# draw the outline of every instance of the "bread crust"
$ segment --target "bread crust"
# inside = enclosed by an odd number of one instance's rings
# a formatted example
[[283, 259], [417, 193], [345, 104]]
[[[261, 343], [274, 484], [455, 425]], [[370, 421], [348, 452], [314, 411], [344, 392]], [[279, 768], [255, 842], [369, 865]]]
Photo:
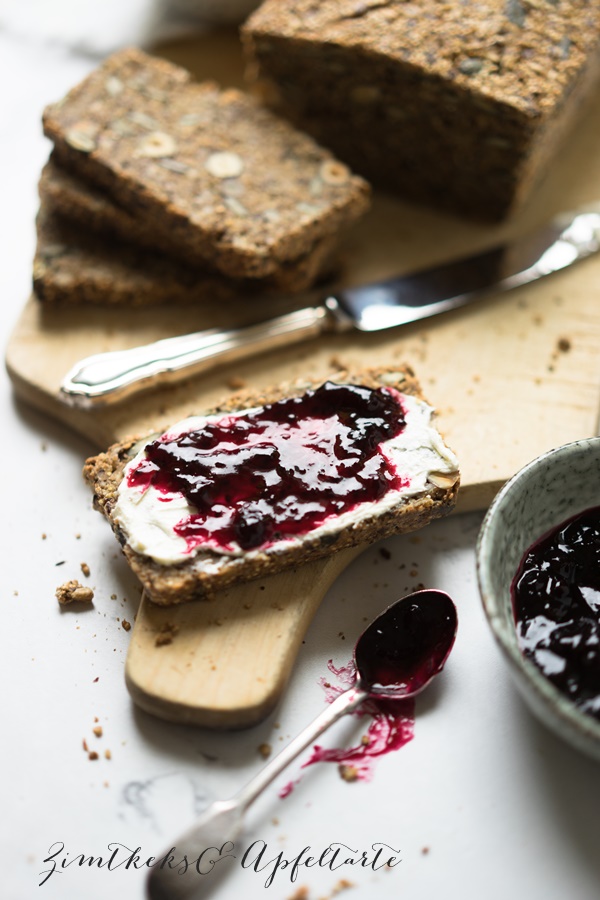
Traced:
[[[425, 495], [405, 499], [396, 508], [375, 514], [340, 532], [318, 537], [303, 536], [301, 543], [275, 551], [268, 549], [240, 557], [228, 558], [215, 573], [202, 571], [199, 563], [219, 556], [209, 551], [201, 551], [188, 561], [171, 565], [163, 565], [132, 550], [112, 515], [125, 468], [142, 438], [132, 437], [87, 460], [84, 467], [84, 477], [94, 492], [94, 506], [106, 516], [122, 546], [125, 557], [154, 602], [160, 605], [171, 605], [198, 599], [209, 599], [218, 591], [240, 582], [262, 577], [324, 557], [343, 549], [376, 541], [396, 533], [413, 531], [450, 512], [456, 501], [460, 477], [443, 488], [432, 484]], [[333, 380], [339, 383], [358, 384], [374, 388], [391, 385], [404, 394], [423, 399], [419, 385], [409, 366], [400, 366], [339, 372]], [[272, 387], [266, 390], [241, 392], [202, 414], [227, 413], [275, 402], [285, 397], [299, 396], [308, 389], [317, 387], [323, 382], [314, 380]]]

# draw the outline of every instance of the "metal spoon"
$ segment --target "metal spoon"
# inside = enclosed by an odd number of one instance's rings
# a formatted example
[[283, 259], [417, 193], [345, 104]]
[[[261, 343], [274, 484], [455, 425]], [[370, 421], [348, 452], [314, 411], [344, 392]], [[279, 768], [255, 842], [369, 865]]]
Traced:
[[[198, 877], [193, 863], [206, 848], [213, 850], [217, 860], [226, 852], [224, 845], [235, 840], [242, 830], [244, 815], [254, 800], [284, 769], [324, 731], [345, 714], [355, 709], [369, 697], [400, 700], [410, 698], [421, 692], [442, 669], [454, 643], [457, 626], [456, 608], [447, 593], [435, 590], [422, 590], [405, 597], [390, 606], [371, 623], [359, 638], [354, 651], [354, 661], [357, 672], [355, 684], [336, 698], [330, 705], [240, 791], [230, 800], [213, 802], [194, 826], [180, 837], [162, 859], [171, 859], [173, 863], [155, 864], [149, 876], [147, 886], [149, 900], [185, 900], [201, 889], [210, 887], [218, 873], [211, 872], [208, 880]], [[186, 856], [190, 868], [184, 874], [176, 864]], [[210, 867], [210, 853], [204, 861], [204, 872]]]

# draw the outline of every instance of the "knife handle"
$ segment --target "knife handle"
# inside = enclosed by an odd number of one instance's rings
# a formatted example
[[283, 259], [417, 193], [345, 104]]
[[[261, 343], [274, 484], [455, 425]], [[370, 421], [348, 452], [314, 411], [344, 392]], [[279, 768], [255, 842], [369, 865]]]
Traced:
[[119, 401], [141, 390], [180, 380], [222, 363], [230, 363], [272, 349], [309, 339], [329, 330], [343, 330], [349, 326], [334, 297], [329, 297], [317, 307], [309, 307], [243, 328], [224, 330], [216, 328], [166, 339], [125, 350], [97, 354], [79, 361], [66, 375], [60, 387], [60, 399], [69, 406], [86, 409]]

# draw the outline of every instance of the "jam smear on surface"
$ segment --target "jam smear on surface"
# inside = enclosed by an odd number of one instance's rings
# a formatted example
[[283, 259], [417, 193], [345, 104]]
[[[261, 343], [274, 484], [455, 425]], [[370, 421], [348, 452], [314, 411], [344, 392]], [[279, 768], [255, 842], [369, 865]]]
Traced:
[[167, 433], [145, 447], [145, 458], [128, 475], [128, 486], [146, 489], [151, 486], [164, 495], [182, 493], [195, 512], [176, 525], [175, 532], [186, 540], [189, 552], [202, 544], [230, 551], [236, 544], [244, 550], [266, 546], [280, 539], [309, 532], [329, 518], [355, 508], [360, 503], [379, 500], [387, 491], [407, 486], [409, 481], [398, 474], [378, 446], [402, 432], [406, 423], [400, 394], [393, 389], [326, 383], [315, 390], [237, 415], [225, 415], [191, 432], [172, 436]]
[[512, 601], [520, 648], [526, 657], [532, 660], [549, 680], [582, 710], [600, 720], [600, 507], [595, 507], [569, 519], [547, 534], [529, 548], [522, 560], [512, 585]]
[[[415, 698], [393, 700], [371, 697], [351, 714], [360, 717], [367, 716], [371, 718], [367, 731], [356, 746], [347, 748], [325, 748], [319, 745], [315, 745], [309, 758], [302, 765], [302, 770], [319, 762], [332, 762], [352, 773], [350, 780], [362, 781], [366, 782], [371, 780], [374, 774], [373, 766], [376, 758], [398, 750], [414, 738], [415, 710]], [[325, 678], [320, 678], [321, 686], [325, 689], [327, 702], [331, 703], [341, 693], [354, 685], [357, 673], [353, 661], [338, 668], [329, 660], [328, 669], [335, 676], [338, 683], [334, 684]], [[291, 793], [300, 780], [301, 776], [287, 783], [278, 793], [282, 800]]]

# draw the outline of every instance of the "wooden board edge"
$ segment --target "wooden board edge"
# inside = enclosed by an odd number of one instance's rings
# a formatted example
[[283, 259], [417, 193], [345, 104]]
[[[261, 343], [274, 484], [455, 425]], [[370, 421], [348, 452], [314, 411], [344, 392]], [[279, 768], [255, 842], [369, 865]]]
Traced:
[[39, 388], [32, 382], [28, 381], [13, 367], [8, 353], [5, 360], [6, 370], [13, 386], [14, 394], [17, 400], [32, 408], [55, 421], [65, 425], [78, 435], [104, 449], [115, 442], [116, 438], [104, 425], [103, 421], [92, 417], [82, 418], [81, 412], [63, 403], [57, 395], [52, 395]]
[[[157, 648], [152, 640], [160, 630], [160, 624], [182, 620], [189, 627], [197, 610], [197, 620], [202, 621], [207, 611], [206, 602], [202, 601], [167, 607], [154, 605], [145, 592], [142, 597], [134, 625], [125, 665], [125, 683], [133, 702], [146, 712], [167, 721], [210, 728], [217, 730], [231, 730], [250, 727], [265, 719], [278, 704], [290, 678], [301, 644], [317, 610], [334, 581], [369, 545], [362, 545], [339, 551], [334, 556], [301, 566], [304, 577], [313, 568], [310, 591], [304, 587], [305, 579], [295, 577], [299, 569], [288, 569], [270, 578], [274, 580], [294, 579], [288, 592], [293, 611], [289, 624], [285, 654], [276, 661], [252, 703], [229, 707], [222, 705], [214, 698], [205, 704], [182, 702], [175, 693], [166, 697], [162, 681], [158, 691], [153, 686], [152, 673], [148, 674], [147, 664], [149, 655], [164, 652], [167, 666], [170, 655], [177, 650], [175, 644]], [[258, 589], [259, 580], [237, 586], [237, 590]], [[221, 640], [227, 642], [228, 624], [226, 620], [220, 628]], [[219, 600], [219, 595], [210, 602], [210, 609], [218, 614]], [[270, 592], [264, 591], [265, 601], [271, 602]], [[197, 666], [196, 676], [200, 676], [202, 663]], [[228, 591], [221, 598], [226, 606]], [[296, 581], [300, 583], [299, 596]]]

